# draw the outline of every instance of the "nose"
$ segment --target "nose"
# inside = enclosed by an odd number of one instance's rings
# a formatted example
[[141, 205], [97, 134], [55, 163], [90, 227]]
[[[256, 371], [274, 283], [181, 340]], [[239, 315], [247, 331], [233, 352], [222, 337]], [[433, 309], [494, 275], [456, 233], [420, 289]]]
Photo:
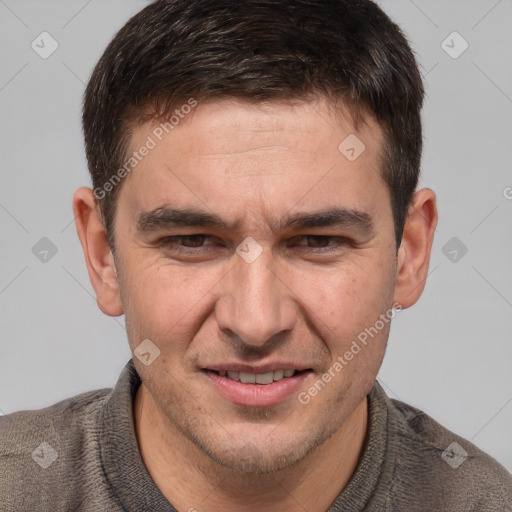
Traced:
[[248, 263], [238, 256], [231, 271], [223, 281], [223, 286], [215, 308], [215, 315], [219, 328], [227, 334], [234, 335], [247, 345], [262, 346], [268, 341], [286, 331], [291, 331], [295, 325], [297, 318], [297, 313], [292, 292], [285, 283], [283, 277], [279, 275], [279, 270], [275, 264], [272, 254], [266, 248], [256, 261]]

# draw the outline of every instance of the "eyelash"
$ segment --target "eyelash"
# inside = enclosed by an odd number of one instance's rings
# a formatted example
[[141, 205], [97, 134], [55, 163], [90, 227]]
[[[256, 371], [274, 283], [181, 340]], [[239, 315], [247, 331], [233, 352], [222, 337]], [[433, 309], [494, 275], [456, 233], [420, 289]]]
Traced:
[[[191, 235], [182, 235], [166, 237], [161, 242], [161, 246], [174, 252], [181, 253], [193, 253], [213, 250], [203, 245], [196, 247], [189, 247], [181, 245], [177, 245], [180, 241], [200, 238], [204, 239], [213, 238], [209, 235], [197, 234]], [[301, 235], [292, 239], [292, 240], [301, 239], [319, 239], [323, 241], [334, 240], [335, 244], [331, 244], [321, 247], [314, 247], [300, 246], [311, 249], [313, 252], [320, 253], [330, 252], [336, 248], [349, 245], [353, 245], [350, 240], [345, 237], [338, 236], [316, 235]]]

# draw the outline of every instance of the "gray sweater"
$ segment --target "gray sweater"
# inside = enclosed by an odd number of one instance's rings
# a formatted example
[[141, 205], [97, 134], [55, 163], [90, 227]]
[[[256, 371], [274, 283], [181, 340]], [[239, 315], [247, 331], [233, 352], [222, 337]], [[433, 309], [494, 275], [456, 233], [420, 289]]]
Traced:
[[[41, 410], [17, 412], [0, 418], [0, 512], [66, 511], [97, 512], [176, 512], [153, 482], [141, 458], [135, 434], [132, 412], [133, 397], [141, 382], [131, 359], [124, 368], [114, 389], [105, 389], [81, 394]], [[446, 429], [420, 410], [388, 397], [377, 381], [368, 397], [369, 409], [369, 432], [358, 466], [347, 486], [332, 505], [328, 512], [385, 511], [424, 512], [512, 512], [512, 476], [498, 463], [469, 442]]]

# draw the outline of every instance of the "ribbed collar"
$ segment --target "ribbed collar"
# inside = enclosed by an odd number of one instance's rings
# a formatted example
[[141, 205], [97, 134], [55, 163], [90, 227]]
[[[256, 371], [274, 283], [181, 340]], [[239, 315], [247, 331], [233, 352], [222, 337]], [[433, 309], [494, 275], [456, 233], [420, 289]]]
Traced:
[[394, 462], [394, 450], [389, 450], [391, 438], [395, 437], [391, 431], [394, 424], [388, 416], [392, 406], [391, 402], [379, 382], [375, 381], [374, 386], [367, 396], [368, 404], [368, 430], [362, 452], [355, 471], [343, 491], [332, 505], [328, 512], [342, 512], [381, 511], [386, 510], [385, 503], [393, 472]]
[[[120, 377], [100, 413], [100, 453], [103, 470], [108, 481], [121, 506], [128, 512], [139, 512], [143, 510], [151, 510], [157, 512], [177, 512], [175, 508], [167, 501], [150, 476], [140, 454], [133, 419], [133, 406], [135, 395], [142, 381], [135, 369], [132, 358], [122, 370]], [[394, 464], [387, 456], [388, 438], [388, 415], [389, 399], [377, 380], [368, 396], [368, 408], [369, 416], [367, 437], [356, 470], [344, 490], [330, 508], [328, 512], [359, 512], [363, 510], [382, 510], [384, 506], [385, 492], [377, 492], [377, 488], [381, 489], [389, 484], [381, 479], [385, 467]], [[389, 475], [392, 471], [384, 471]]]
[[101, 424], [100, 452], [104, 471], [108, 481], [124, 510], [128, 512], [138, 512], [149, 510], [156, 512], [177, 512], [175, 508], [169, 503], [153, 481], [141, 457], [136, 436], [133, 415], [133, 404], [137, 390], [141, 384], [141, 380], [131, 358], [122, 371], [118, 381], [102, 411]]

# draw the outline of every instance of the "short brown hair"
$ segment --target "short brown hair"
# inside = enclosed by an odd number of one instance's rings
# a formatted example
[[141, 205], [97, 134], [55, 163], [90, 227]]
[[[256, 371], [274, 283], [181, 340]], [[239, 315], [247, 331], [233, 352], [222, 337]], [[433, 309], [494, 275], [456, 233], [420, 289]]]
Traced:
[[350, 106], [363, 109], [376, 118], [384, 133], [383, 176], [390, 190], [397, 248], [400, 244], [407, 213], [418, 181], [422, 146], [421, 110], [424, 94], [423, 84], [414, 55], [402, 31], [372, 0], [157, 0], [131, 18], [110, 43], [94, 70], [84, 95], [83, 124], [87, 159], [95, 190], [108, 190], [98, 202], [112, 249], [115, 255], [114, 223], [116, 198], [121, 186], [104, 188], [113, 174], [125, 163], [132, 126], [152, 118], [165, 118], [172, 115], [175, 108], [191, 98], [209, 100], [235, 98], [253, 102], [283, 99], [306, 99], [319, 94], [332, 100], [340, 99]]

